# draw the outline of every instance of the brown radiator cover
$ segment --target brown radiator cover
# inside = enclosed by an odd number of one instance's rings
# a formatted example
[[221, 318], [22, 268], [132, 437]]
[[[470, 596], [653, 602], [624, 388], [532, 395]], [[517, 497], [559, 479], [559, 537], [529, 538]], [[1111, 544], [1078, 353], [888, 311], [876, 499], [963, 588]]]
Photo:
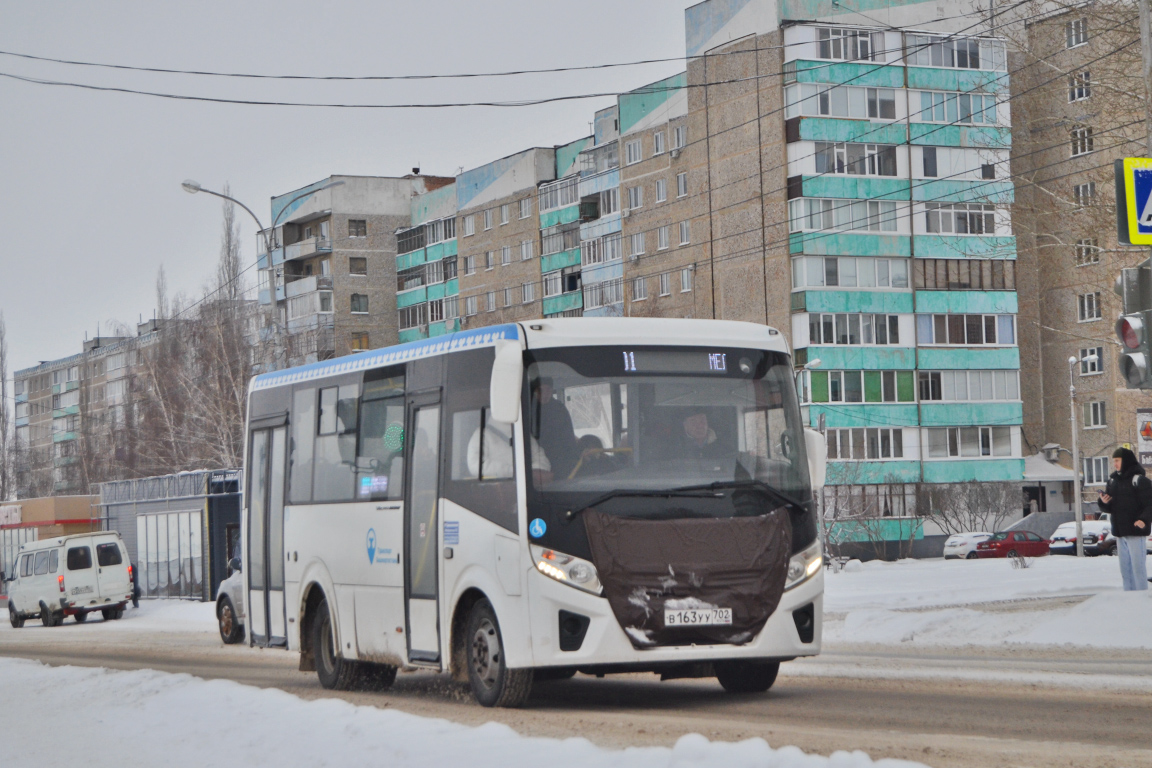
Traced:
[[[713, 519], [685, 518], [666, 520], [649, 520], [611, 516], [589, 508], [582, 513], [596, 569], [614, 614], [636, 649], [694, 644], [744, 644], [754, 638], [777, 607], [782, 596], [791, 546], [791, 521], [783, 508], [762, 516]], [[731, 626], [664, 627], [664, 608], [669, 601], [689, 601], [669, 607], [692, 608], [692, 600], [711, 606], [733, 609]]]

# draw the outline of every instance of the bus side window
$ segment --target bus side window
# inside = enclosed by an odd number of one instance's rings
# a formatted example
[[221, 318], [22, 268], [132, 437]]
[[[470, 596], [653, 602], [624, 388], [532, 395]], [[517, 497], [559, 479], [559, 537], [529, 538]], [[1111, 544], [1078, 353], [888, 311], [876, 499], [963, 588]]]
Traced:
[[41, 551], [36, 554], [35, 563], [35, 575], [42, 575], [48, 573], [49, 557], [49, 551]]
[[28, 554], [23, 556], [21, 564], [21, 577], [30, 577], [33, 573], [33, 555]]
[[291, 428], [289, 501], [294, 504], [307, 503], [312, 500], [312, 479], [313, 441], [317, 423], [316, 408], [317, 394], [315, 388], [302, 388], [294, 390], [292, 409], [290, 418]]
[[51, 551], [49, 569], [49, 573], [56, 573], [58, 569], [58, 560], [59, 550], [55, 549]]
[[517, 532], [517, 502], [511, 425], [488, 420], [489, 386], [495, 350], [486, 348], [453, 353], [443, 356], [447, 367], [444, 401], [445, 454], [444, 459], [449, 464], [441, 474], [442, 496], [512, 532]]
[[402, 498], [404, 473], [405, 417], [404, 380], [403, 374], [389, 377], [372, 372], [366, 378], [359, 414], [359, 446], [356, 464], [356, 492], [358, 500], [393, 500]]
[[348, 501], [354, 499], [354, 491], [356, 460], [357, 426], [356, 417], [361, 389], [358, 383], [320, 389], [320, 405], [317, 434], [314, 449], [313, 500], [317, 502]]

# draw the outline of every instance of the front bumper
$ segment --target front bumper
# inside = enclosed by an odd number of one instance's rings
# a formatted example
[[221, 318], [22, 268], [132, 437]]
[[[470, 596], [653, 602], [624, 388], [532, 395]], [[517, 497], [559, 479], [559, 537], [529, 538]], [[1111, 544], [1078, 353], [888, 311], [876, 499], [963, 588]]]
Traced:
[[[633, 646], [605, 598], [578, 590], [547, 577], [533, 569], [528, 573], [528, 581], [533, 665], [539, 667], [589, 667], [612, 666], [614, 671], [645, 670], [685, 663], [732, 659], [768, 659], [787, 660], [802, 656], [813, 656], [821, 652], [823, 569], [811, 578], [783, 594], [779, 605], [758, 634], [747, 643], [740, 645], [719, 644], [713, 645], [662, 646], [639, 650]], [[587, 626], [578, 650], [561, 651], [560, 611], [588, 618]], [[813, 605], [814, 624], [811, 642], [803, 643], [793, 612]]]

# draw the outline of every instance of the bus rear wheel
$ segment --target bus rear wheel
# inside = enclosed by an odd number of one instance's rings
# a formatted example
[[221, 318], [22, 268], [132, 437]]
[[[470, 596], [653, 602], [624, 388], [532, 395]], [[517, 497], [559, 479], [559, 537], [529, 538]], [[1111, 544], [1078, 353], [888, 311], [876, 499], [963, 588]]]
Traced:
[[465, 634], [468, 676], [474, 696], [482, 706], [512, 708], [523, 706], [530, 694], [533, 680], [533, 669], [509, 669], [506, 664], [499, 624], [489, 600], [480, 600], [472, 607]]
[[762, 693], [768, 690], [774, 683], [779, 672], [780, 662], [746, 661], [738, 660], [732, 661], [714, 662], [714, 668], [718, 681], [728, 693]]

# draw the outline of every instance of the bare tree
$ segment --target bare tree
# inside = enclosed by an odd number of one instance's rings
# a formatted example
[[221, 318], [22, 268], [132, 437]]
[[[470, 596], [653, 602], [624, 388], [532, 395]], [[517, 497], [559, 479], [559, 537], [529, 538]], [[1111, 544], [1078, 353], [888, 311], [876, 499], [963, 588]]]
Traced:
[[994, 532], [1003, 528], [1005, 524], [1020, 512], [1022, 499], [1020, 486], [1012, 483], [971, 481], [944, 485], [933, 485], [923, 484], [918, 488], [917, 501], [922, 514], [936, 524], [947, 534], [980, 531]]
[[14, 445], [15, 437], [12, 433], [11, 411], [9, 407], [7, 356], [6, 326], [2, 310], [0, 313], [0, 502], [13, 498], [15, 494], [15, 454]]

